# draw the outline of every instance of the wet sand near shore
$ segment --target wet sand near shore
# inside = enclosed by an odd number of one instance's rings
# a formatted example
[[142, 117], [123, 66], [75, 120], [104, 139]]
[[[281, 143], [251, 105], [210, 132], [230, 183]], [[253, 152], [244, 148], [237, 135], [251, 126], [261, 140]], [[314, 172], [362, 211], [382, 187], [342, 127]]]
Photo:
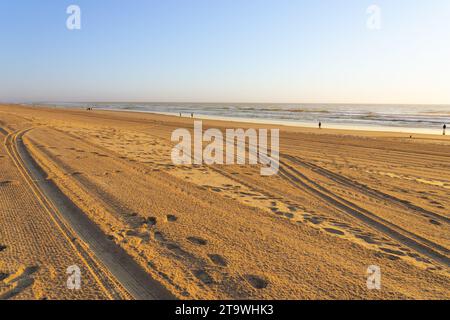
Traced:
[[[450, 299], [449, 249], [450, 245], [449, 211], [450, 199], [450, 137], [399, 133], [280, 127], [280, 170], [278, 176], [262, 177], [258, 166], [173, 166], [171, 159], [171, 133], [178, 128], [192, 129], [193, 119], [159, 115], [101, 111], [69, 110], [0, 105], [0, 134], [4, 140], [8, 134], [27, 129], [22, 138], [26, 150], [53, 182], [104, 234], [114, 244], [121, 247], [149, 276], [167, 289], [174, 297], [184, 299]], [[93, 298], [102, 299], [111, 298], [102, 289], [102, 276], [112, 277], [109, 271], [98, 267], [77, 294], [65, 288], [67, 256], [80, 249], [65, 244], [64, 233], [52, 224], [50, 214], [43, 210], [6, 151], [5, 145], [0, 156], [0, 246], [0, 285], [0, 298]], [[380, 266], [382, 271], [382, 290], [367, 290], [366, 270], [371, 265]], [[203, 120], [204, 128], [273, 128], [269, 125]], [[27, 276], [30, 284], [12, 292], [11, 275], [21, 268], [25, 270], [31, 267], [34, 272]], [[45, 293], [55, 286], [59, 288], [51, 294]], [[89, 265], [89, 261], [75, 261], [81, 265]], [[47, 252], [48, 259], [38, 252]]]

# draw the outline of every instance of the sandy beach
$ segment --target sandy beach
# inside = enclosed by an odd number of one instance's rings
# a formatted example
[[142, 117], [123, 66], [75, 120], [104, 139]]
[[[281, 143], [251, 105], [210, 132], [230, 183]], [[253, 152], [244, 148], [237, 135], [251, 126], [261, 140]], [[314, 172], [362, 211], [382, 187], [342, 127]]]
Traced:
[[[218, 165], [174, 166], [171, 160], [171, 133], [178, 128], [192, 129], [194, 120], [190, 118], [127, 112], [73, 110], [11, 105], [0, 105], [0, 233], [0, 299], [337, 299], [450, 299], [449, 251], [450, 245], [450, 136], [340, 130], [276, 126], [280, 129], [280, 169], [277, 175], [266, 177], [260, 175], [260, 166]], [[270, 125], [203, 120], [204, 128], [274, 128]], [[372, 265], [380, 266], [382, 273], [382, 290], [368, 290], [366, 270]], [[80, 266], [83, 282], [80, 290], [68, 290], [66, 269], [72, 265]]]

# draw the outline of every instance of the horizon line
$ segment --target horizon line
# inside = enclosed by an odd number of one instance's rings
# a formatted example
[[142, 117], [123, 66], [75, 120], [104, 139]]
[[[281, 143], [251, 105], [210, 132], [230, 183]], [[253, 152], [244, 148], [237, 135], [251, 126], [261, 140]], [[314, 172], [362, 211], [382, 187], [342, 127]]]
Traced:
[[33, 101], [29, 102], [25, 101], [7, 102], [0, 101], [1, 104], [32, 104], [36, 105], [41, 104], [77, 103], [83, 104], [90, 103], [107, 104], [105, 103], [121, 104], [119, 103], [146, 104], [154, 103], [169, 104], [179, 104], [183, 103], [198, 104], [242, 104], [240, 105], [249, 104], [282, 104], [286, 105], [291, 104], [298, 104], [319, 105], [323, 104], [332, 105], [343, 105], [341, 104], [350, 105], [386, 105], [409, 106], [450, 106], [450, 103], [391, 103], [357, 102], [236, 102], [202, 101], [133, 101], [108, 101], [106, 100], [102, 101], [97, 101]]

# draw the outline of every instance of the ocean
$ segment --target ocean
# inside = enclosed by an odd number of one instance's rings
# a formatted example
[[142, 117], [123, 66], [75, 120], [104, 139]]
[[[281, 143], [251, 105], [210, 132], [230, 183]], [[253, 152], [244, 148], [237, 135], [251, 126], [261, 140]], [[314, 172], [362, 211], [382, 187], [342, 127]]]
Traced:
[[92, 107], [97, 109], [108, 110], [144, 112], [173, 115], [180, 115], [190, 117], [192, 112], [196, 118], [232, 120], [248, 122], [267, 123], [294, 126], [316, 127], [321, 121], [323, 128], [338, 128], [347, 129], [404, 132], [431, 133], [437, 134], [442, 133], [443, 124], [450, 125], [450, 105], [391, 105], [357, 104], [308, 104], [244, 103], [118, 103], [97, 102], [75, 103], [61, 102], [59, 103], [40, 103], [40, 105], [68, 108], [81, 108]]

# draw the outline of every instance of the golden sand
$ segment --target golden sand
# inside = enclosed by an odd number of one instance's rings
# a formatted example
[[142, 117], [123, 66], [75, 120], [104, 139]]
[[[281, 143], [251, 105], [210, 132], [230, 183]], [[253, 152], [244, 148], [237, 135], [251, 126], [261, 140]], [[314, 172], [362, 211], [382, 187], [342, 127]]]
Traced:
[[[136, 113], [51, 109], [2, 105], [0, 109], [0, 135], [26, 130], [22, 138], [26, 149], [56, 185], [113, 242], [125, 250], [149, 276], [161, 284], [177, 298], [190, 299], [450, 299], [450, 282], [448, 265], [450, 240], [448, 207], [450, 203], [450, 138], [438, 136], [367, 132], [283, 127], [280, 134], [281, 167], [278, 176], [262, 177], [258, 166], [173, 166], [171, 160], [171, 132], [178, 128], [193, 128], [193, 119]], [[104, 268], [89, 268], [90, 264], [66, 238], [65, 230], [59, 230], [26, 182], [2, 145], [0, 157], [0, 245], [7, 247], [0, 252], [0, 298], [27, 299], [111, 298], [103, 287]], [[78, 292], [67, 290], [65, 267], [76, 263], [86, 269], [87, 281]], [[367, 290], [366, 270], [371, 265], [380, 266], [382, 271], [382, 290]], [[203, 122], [206, 128], [249, 128], [251, 124], [208, 120]]]

